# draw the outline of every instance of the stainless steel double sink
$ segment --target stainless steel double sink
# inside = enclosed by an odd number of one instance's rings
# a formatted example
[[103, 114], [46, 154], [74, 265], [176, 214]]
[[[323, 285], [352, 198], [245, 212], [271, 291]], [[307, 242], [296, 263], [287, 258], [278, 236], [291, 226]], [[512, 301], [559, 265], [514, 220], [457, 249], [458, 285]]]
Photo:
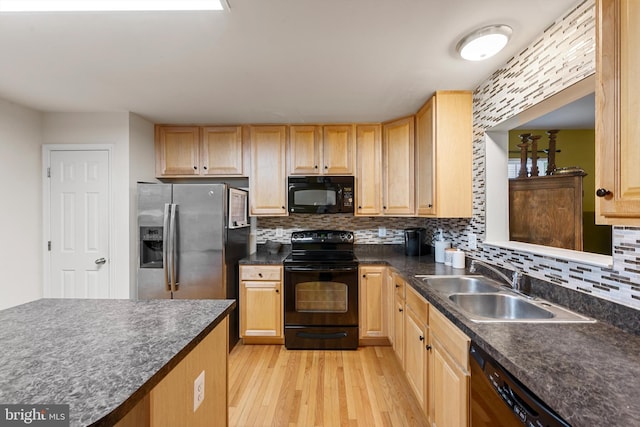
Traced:
[[487, 323], [492, 322], [522, 322], [545, 323], [576, 323], [595, 322], [595, 320], [538, 298], [530, 298], [515, 292], [496, 281], [481, 275], [467, 276], [444, 276], [416, 275], [415, 277], [424, 281], [427, 286], [446, 297], [458, 307], [471, 321]]

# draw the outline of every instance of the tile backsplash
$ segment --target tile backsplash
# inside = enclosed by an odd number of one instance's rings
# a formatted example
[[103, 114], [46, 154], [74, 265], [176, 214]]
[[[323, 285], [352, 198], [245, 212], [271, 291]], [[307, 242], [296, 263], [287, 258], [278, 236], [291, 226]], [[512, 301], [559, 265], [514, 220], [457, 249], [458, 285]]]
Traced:
[[[258, 244], [271, 240], [283, 243], [290, 243], [291, 233], [295, 231], [314, 229], [330, 229], [349, 230], [354, 232], [356, 244], [402, 244], [404, 240], [403, 229], [414, 227], [426, 227], [424, 218], [355, 217], [347, 214], [298, 214], [285, 217], [258, 217], [256, 240]], [[379, 227], [384, 227], [386, 236], [379, 237]], [[280, 236], [279, 229], [283, 229]]]

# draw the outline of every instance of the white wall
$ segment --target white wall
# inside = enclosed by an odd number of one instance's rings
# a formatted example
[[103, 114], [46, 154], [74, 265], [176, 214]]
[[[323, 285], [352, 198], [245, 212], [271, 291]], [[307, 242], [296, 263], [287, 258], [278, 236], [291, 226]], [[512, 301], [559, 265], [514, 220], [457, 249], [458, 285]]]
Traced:
[[129, 298], [129, 261], [130, 257], [129, 220], [129, 112], [117, 112], [115, 113], [44, 113], [42, 132], [44, 144], [110, 144], [114, 146], [113, 157], [111, 186], [114, 220], [112, 225], [113, 245], [111, 252], [112, 282], [113, 286], [111, 296], [117, 298]]
[[0, 203], [0, 267], [2, 271], [2, 280], [0, 284], [0, 309], [6, 308], [34, 300], [42, 297], [42, 257], [41, 253], [42, 235], [41, 171], [42, 113], [0, 99], [0, 187], [2, 191], [2, 199]]
[[136, 277], [136, 271], [138, 259], [137, 208], [137, 195], [136, 184], [138, 181], [155, 182], [154, 124], [134, 114], [130, 114], [129, 131], [129, 206], [130, 204], [129, 215], [130, 257], [129, 261], [130, 269], [130, 285], [129, 294], [131, 298], [137, 298]]

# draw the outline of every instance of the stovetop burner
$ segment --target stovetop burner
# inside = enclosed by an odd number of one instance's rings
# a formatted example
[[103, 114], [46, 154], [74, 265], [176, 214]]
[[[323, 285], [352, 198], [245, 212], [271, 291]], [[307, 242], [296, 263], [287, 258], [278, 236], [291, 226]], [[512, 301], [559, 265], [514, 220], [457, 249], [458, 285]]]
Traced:
[[291, 241], [292, 251], [290, 255], [285, 259], [284, 263], [307, 262], [322, 262], [326, 263], [343, 262], [351, 262], [356, 260], [354, 253], [354, 235], [352, 231], [336, 230], [306, 230], [292, 233]]

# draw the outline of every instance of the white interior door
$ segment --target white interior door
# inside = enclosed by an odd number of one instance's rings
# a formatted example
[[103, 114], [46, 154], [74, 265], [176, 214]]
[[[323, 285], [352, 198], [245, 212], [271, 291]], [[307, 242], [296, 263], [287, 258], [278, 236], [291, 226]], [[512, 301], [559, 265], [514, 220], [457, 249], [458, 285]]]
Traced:
[[49, 157], [50, 173], [50, 216], [50, 259], [49, 292], [45, 292], [45, 296], [56, 298], [108, 298], [110, 294], [109, 260], [110, 256], [109, 245], [110, 222], [109, 189], [109, 150], [80, 150], [76, 151], [60, 150], [52, 150]]

